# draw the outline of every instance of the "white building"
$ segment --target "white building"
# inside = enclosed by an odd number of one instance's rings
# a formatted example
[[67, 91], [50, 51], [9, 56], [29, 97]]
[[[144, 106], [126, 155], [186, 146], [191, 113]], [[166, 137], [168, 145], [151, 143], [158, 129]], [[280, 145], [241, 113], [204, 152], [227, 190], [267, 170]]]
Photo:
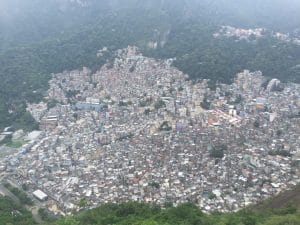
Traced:
[[33, 192], [33, 194], [38, 200], [43, 201], [47, 200], [48, 197], [49, 196], [40, 190], [37, 190]]

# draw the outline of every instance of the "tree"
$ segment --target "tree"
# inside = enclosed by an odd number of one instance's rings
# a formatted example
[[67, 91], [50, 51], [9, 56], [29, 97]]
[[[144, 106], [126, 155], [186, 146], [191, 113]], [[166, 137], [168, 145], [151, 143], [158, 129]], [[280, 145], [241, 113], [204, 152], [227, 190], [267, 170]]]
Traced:
[[149, 183], [149, 187], [150, 186], [154, 188], [159, 189], [160, 188], [160, 184], [158, 182], [154, 181], [153, 181]]
[[211, 109], [210, 108], [211, 103], [209, 102], [208, 101], [206, 98], [200, 103], [202, 104], [200, 104], [203, 109], [207, 110]]
[[253, 125], [255, 128], [259, 128], [260, 127], [260, 123], [257, 119], [253, 124]]
[[211, 200], [216, 198], [217, 196], [213, 193], [211, 192], [208, 197], [210, 200], [211, 198]]
[[279, 129], [276, 131], [276, 134], [279, 138], [283, 133], [283, 131]]
[[155, 109], [157, 109], [157, 110], [166, 106], [164, 101], [160, 99], [161, 100], [158, 100], [155, 104]]
[[210, 151], [210, 156], [213, 158], [220, 158], [220, 159], [224, 157], [224, 151], [228, 150], [227, 149], [227, 146], [223, 144], [219, 144], [221, 145], [212, 146], [211, 150]]
[[52, 108], [56, 107], [56, 105], [60, 102], [56, 101], [58, 100], [52, 99], [48, 101], [47, 104], [47, 108], [48, 110]]
[[267, 221], [262, 224], [264, 225], [298, 225], [300, 221], [300, 217], [295, 215], [288, 215], [284, 216], [274, 216], [270, 217]]
[[55, 224], [58, 225], [79, 225], [80, 223], [79, 221], [72, 217], [67, 217], [63, 219], [56, 222]]
[[165, 121], [160, 125], [159, 130], [162, 131], [171, 131], [172, 129], [172, 127], [170, 126], [168, 121]]
[[39, 208], [38, 213], [41, 218], [43, 221], [52, 222], [55, 220], [54, 217], [50, 216], [46, 209], [42, 208]]
[[147, 109], [145, 109], [144, 113], [145, 115], [149, 115], [151, 111], [150, 110], [148, 107]]
[[81, 198], [79, 203], [79, 207], [82, 208], [83, 208], [87, 207], [88, 203], [86, 199], [85, 198]]
[[161, 225], [156, 222], [156, 221], [149, 219], [144, 221], [140, 224], [143, 225]]

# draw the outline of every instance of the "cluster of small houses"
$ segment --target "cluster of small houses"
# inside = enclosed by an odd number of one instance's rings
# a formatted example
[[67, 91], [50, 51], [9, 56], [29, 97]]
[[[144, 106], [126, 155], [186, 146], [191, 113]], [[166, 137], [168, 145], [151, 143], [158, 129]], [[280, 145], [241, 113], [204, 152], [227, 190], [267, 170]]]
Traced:
[[[78, 210], [82, 199], [91, 207], [110, 202], [137, 201], [149, 202], [163, 205], [171, 203], [175, 205], [189, 201], [195, 202], [204, 212], [221, 211], [234, 211], [252, 203], [258, 202], [293, 186], [299, 182], [300, 140], [300, 119], [298, 114], [300, 106], [300, 84], [282, 84], [276, 79], [267, 82], [260, 72], [244, 71], [237, 75], [235, 82], [231, 85], [219, 85], [216, 90], [209, 90], [206, 80], [195, 83], [187, 79], [188, 77], [170, 65], [169, 61], [156, 61], [138, 54], [136, 48], [130, 47], [119, 51], [119, 56], [112, 67], [104, 66], [93, 75], [88, 69], [53, 75], [48, 93], [48, 101], [55, 100], [58, 104], [51, 109], [44, 103], [29, 105], [28, 109], [40, 124], [43, 131], [26, 150], [7, 157], [0, 162], [1, 169], [17, 182], [24, 185], [54, 213], [66, 213]], [[213, 156], [212, 150], [221, 147], [221, 156]], [[206, 110], [202, 106], [203, 101], [210, 105]]]
[[262, 28], [246, 29], [241, 28], [237, 28], [230, 26], [222, 26], [219, 31], [214, 34], [213, 36], [216, 38], [225, 36], [226, 37], [232, 37], [237, 38], [240, 40], [244, 39], [246, 40], [250, 40], [248, 39], [253, 38], [255, 39], [263, 37], [263, 35], [265, 31], [266, 30]]
[[292, 43], [296, 45], [300, 45], [300, 38], [299, 36], [294, 34], [294, 35], [287, 33], [288, 34], [283, 33], [270, 31], [266, 29], [262, 28], [258, 28], [248, 29], [238, 28], [230, 26], [222, 26], [219, 31], [213, 34], [214, 38], [227, 37], [231, 38], [235, 38], [239, 40], [243, 40], [252, 41], [263, 37], [267, 35], [270, 35], [270, 37], [277, 39], [283, 42], [290, 43]]

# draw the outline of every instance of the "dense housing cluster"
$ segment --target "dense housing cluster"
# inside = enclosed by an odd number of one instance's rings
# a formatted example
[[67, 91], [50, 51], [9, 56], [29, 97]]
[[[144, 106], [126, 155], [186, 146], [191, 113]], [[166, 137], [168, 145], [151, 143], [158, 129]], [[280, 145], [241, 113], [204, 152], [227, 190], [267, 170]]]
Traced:
[[300, 137], [300, 84], [282, 84], [278, 79], [266, 80], [260, 72], [244, 71], [237, 75], [233, 85], [218, 85], [216, 90], [209, 89], [206, 81], [194, 82], [171, 65], [171, 61], [158, 61], [143, 56], [133, 47], [118, 51], [118, 57], [111, 65], [107, 64], [94, 74], [86, 68], [81, 71], [65, 72], [53, 75], [48, 93], [47, 100], [56, 102], [51, 108], [44, 103], [30, 105], [28, 109], [40, 124], [42, 132], [20, 152], [5, 158], [1, 163], [1, 169], [9, 174], [9, 179], [20, 185], [26, 185], [28, 191], [43, 196], [44, 203], [52, 212], [61, 213], [72, 212], [79, 209], [83, 200], [91, 207], [109, 202], [144, 201], [163, 205], [171, 203], [176, 205], [183, 202], [192, 201], [205, 211], [235, 211], [246, 205], [257, 202], [299, 183]]

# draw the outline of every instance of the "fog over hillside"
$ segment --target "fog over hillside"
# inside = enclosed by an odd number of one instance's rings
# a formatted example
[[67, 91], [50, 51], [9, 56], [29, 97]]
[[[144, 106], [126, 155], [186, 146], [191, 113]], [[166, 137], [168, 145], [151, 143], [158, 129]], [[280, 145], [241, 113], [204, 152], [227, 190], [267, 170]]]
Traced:
[[[286, 31], [292, 31], [300, 26], [300, 3], [296, 0], [268, 0], [264, 1], [258, 0], [246, 0], [242, 1], [232, 0], [190, 0], [186, 1], [176, 0], [144, 0], [142, 1], [136, 0], [53, 0], [0, 0], [0, 38], [6, 42], [1, 44], [6, 46], [8, 43], [15, 44], [19, 42], [24, 43], [35, 41], [39, 41], [47, 37], [52, 36], [75, 29], [80, 29], [80, 27], [94, 22], [100, 17], [107, 15], [112, 12], [120, 12], [136, 10], [154, 10], [161, 14], [171, 15], [176, 21], [180, 18], [199, 18], [222, 24], [242, 25], [247, 27], [254, 26], [264, 27]], [[132, 14], [133, 18], [136, 15]]]
[[[3, 81], [0, 85], [0, 116], [0, 127], [17, 120], [25, 111], [25, 102], [40, 100], [44, 94], [50, 74], [73, 69], [77, 69], [86, 66], [93, 70], [98, 70], [105, 62], [114, 58], [114, 52], [129, 45], [138, 47], [145, 55], [159, 59], [176, 58], [173, 65], [194, 79], [210, 79], [212, 84], [217, 82], [228, 83], [232, 82], [234, 75], [244, 69], [261, 70], [265, 76], [279, 78], [285, 81], [300, 81], [299, 64], [299, 45], [295, 45], [300, 35], [300, 2], [295, 0], [144, 0], [0, 0], [0, 77]], [[239, 29], [266, 29], [265, 35], [258, 39], [245, 40], [237, 41], [235, 36], [228, 38], [214, 38], [214, 34], [218, 32], [222, 26], [229, 26]], [[296, 41], [283, 41], [273, 37], [275, 32], [280, 32], [290, 38], [296, 38]], [[97, 58], [97, 51], [105, 47], [109, 49], [108, 54], [102, 58]]]

